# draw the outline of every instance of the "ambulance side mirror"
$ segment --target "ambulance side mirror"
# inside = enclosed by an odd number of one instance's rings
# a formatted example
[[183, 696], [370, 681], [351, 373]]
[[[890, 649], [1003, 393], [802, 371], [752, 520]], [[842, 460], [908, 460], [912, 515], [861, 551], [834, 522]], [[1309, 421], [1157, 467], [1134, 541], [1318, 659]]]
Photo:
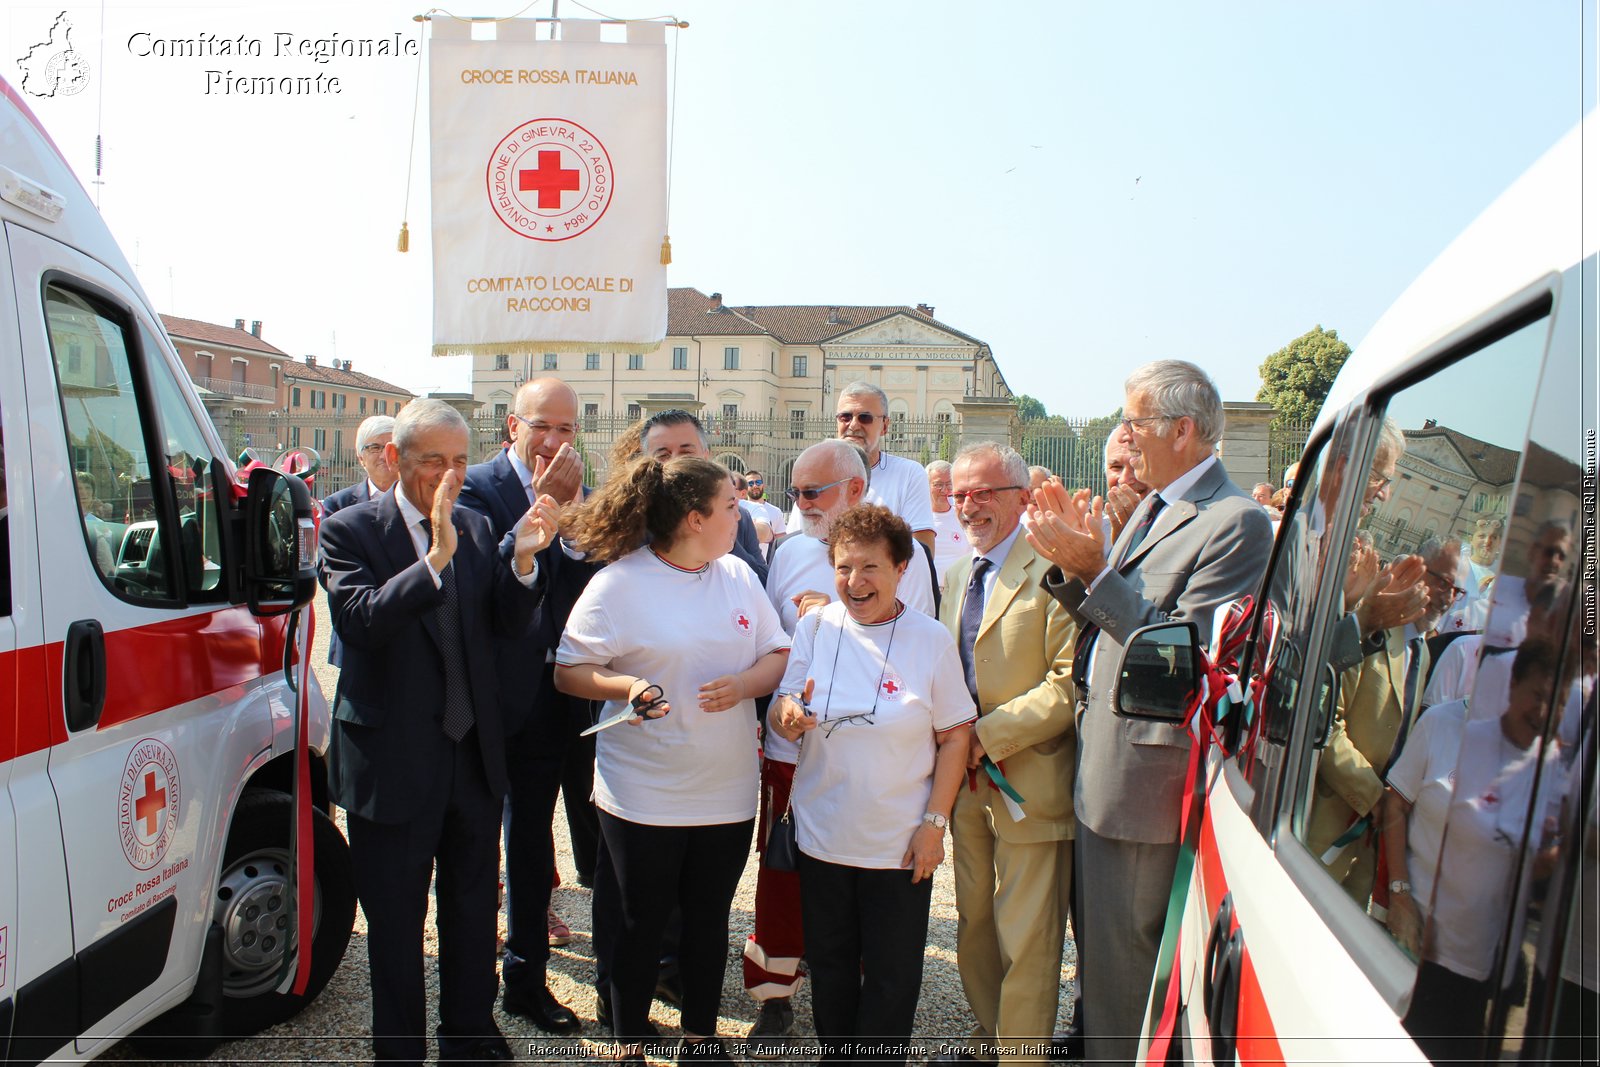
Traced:
[[309, 488], [301, 478], [260, 466], [250, 472], [243, 518], [244, 552], [244, 592], [250, 611], [257, 616], [281, 615], [308, 604], [316, 591], [317, 534], [313, 518], [313, 503]]
[[1134, 632], [1124, 649], [1115, 701], [1116, 714], [1125, 718], [1181, 725], [1186, 719], [1198, 686], [1200, 655], [1198, 628], [1191, 622], [1167, 622], [1144, 627]]

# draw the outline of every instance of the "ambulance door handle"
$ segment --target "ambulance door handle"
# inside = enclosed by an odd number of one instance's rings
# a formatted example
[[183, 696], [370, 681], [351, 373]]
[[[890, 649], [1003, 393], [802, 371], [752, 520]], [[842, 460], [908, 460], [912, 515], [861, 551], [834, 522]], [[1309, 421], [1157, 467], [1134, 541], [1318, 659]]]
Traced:
[[1227, 938], [1225, 945], [1218, 955], [1218, 966], [1213, 984], [1207, 988], [1212, 996], [1211, 1010], [1207, 1012], [1208, 1028], [1210, 1032], [1212, 1062], [1218, 1064], [1232, 1064], [1235, 1060], [1243, 946], [1242, 928], [1235, 928]]
[[1213, 1012], [1213, 998], [1219, 954], [1226, 944], [1232, 925], [1234, 907], [1230, 891], [1222, 898], [1207, 941], [1202, 999], [1205, 1016], [1209, 1019]]
[[76, 732], [97, 726], [104, 708], [106, 689], [106, 661], [103, 628], [95, 619], [75, 621], [68, 629], [64, 646], [63, 694], [67, 728]]

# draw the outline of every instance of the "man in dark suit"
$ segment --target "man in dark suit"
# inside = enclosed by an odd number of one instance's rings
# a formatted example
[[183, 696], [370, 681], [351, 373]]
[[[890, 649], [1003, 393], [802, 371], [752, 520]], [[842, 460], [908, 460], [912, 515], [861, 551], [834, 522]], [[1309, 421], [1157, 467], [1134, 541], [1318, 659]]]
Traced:
[[[388, 491], [398, 478], [398, 472], [387, 459], [386, 447], [393, 437], [394, 418], [387, 415], [373, 415], [364, 420], [358, 428], [356, 438], [356, 457], [366, 477], [324, 498], [321, 503], [324, 518], [346, 507], [366, 502]], [[335, 631], [329, 639], [329, 663], [338, 667], [342, 661], [342, 644]]]
[[[556, 866], [552, 827], [558, 791], [564, 789], [580, 881], [591, 881], [598, 833], [592, 802], [593, 742], [577, 736], [590, 722], [588, 703], [555, 691], [553, 684], [553, 653], [574, 603], [597, 567], [557, 550], [547, 553], [547, 596], [528, 629], [501, 636], [495, 649], [508, 741], [510, 795], [505, 818], [508, 931], [502, 965], [505, 1009], [554, 1034], [576, 1034], [582, 1027], [572, 1011], [553, 997], [545, 979], [551, 944], [551, 889]], [[584, 464], [572, 445], [577, 433], [578, 395], [558, 378], [539, 378], [521, 385], [506, 423], [511, 445], [491, 460], [468, 468], [459, 503], [486, 516], [495, 535], [504, 535], [539, 496], [548, 496], [561, 506], [580, 497]]]
[[553, 540], [556, 520], [554, 501], [541, 499], [497, 546], [485, 518], [453, 507], [466, 466], [470, 434], [460, 414], [443, 402], [424, 398], [403, 408], [386, 452], [400, 474], [396, 486], [370, 504], [338, 511], [322, 525], [321, 537], [332, 621], [345, 642], [345, 658], [335, 699], [330, 768], [332, 799], [346, 809], [357, 892], [368, 920], [375, 1056], [378, 1060], [420, 1063], [427, 1053], [422, 930], [435, 868], [440, 986], [439, 1052], [442, 1059], [509, 1060], [513, 1057], [493, 1022], [499, 825], [506, 778], [504, 731], [491, 647], [495, 633], [521, 631], [538, 605], [544, 584], [536, 554]]
[[1120, 720], [1113, 711], [1123, 646], [1134, 630], [1164, 619], [1193, 621], [1208, 641], [1216, 608], [1235, 597], [1256, 592], [1272, 544], [1271, 524], [1264, 511], [1229, 479], [1214, 451], [1224, 429], [1223, 407], [1214, 385], [1198, 366], [1170, 359], [1143, 366], [1126, 381], [1123, 425], [1131, 432], [1136, 476], [1152, 490], [1128, 518], [1108, 558], [1104, 554], [1103, 506], [1082, 492], [1069, 500], [1057, 482], [1040, 491], [1040, 520], [1029, 534], [1029, 542], [1056, 565], [1044, 578], [1045, 588], [1076, 615], [1090, 642], [1087, 700], [1080, 693], [1078, 770], [1074, 796], [1078, 904], [1088, 921], [1077, 931], [1086, 1016], [1087, 1059], [1130, 1062], [1135, 1056], [1179, 848], [1178, 830], [1189, 743], [1187, 732], [1164, 724]]

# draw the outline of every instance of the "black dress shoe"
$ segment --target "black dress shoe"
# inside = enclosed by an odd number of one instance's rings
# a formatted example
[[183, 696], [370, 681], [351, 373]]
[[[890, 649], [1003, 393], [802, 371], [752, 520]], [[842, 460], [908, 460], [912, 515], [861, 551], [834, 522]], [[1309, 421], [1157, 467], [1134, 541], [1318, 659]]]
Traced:
[[437, 1035], [439, 1047], [439, 1063], [462, 1062], [513, 1062], [515, 1057], [504, 1037], [497, 1033], [486, 1036], [456, 1037], [446, 1034], [441, 1027]]
[[681, 974], [675, 971], [663, 972], [658, 978], [654, 994], [655, 998], [670, 1006], [681, 1008], [683, 1000], [683, 984]]
[[557, 1001], [546, 985], [528, 985], [530, 986], [506, 987], [501, 1003], [508, 1013], [528, 1020], [545, 1032], [561, 1035], [575, 1034], [581, 1031], [581, 1024], [572, 1011]]
[[1074, 1026], [1071, 1030], [1054, 1033], [1049, 1052], [1049, 1060], [1057, 1062], [1083, 1060], [1085, 1053], [1085, 1044], [1084, 1035], [1080, 1027]]

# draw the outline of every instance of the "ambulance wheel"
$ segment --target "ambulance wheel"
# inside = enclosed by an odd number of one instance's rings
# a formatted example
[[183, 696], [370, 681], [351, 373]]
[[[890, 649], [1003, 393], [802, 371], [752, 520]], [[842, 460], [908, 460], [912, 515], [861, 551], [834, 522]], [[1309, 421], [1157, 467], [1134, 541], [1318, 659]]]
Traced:
[[252, 1034], [291, 1017], [318, 995], [340, 964], [352, 932], [356, 899], [348, 845], [327, 813], [313, 807], [314, 891], [312, 966], [305, 994], [279, 993], [285, 952], [293, 940], [289, 840], [293, 798], [273, 790], [248, 790], [240, 801], [230, 831], [216, 895], [214, 918], [222, 931], [222, 1031], [230, 1035]]

